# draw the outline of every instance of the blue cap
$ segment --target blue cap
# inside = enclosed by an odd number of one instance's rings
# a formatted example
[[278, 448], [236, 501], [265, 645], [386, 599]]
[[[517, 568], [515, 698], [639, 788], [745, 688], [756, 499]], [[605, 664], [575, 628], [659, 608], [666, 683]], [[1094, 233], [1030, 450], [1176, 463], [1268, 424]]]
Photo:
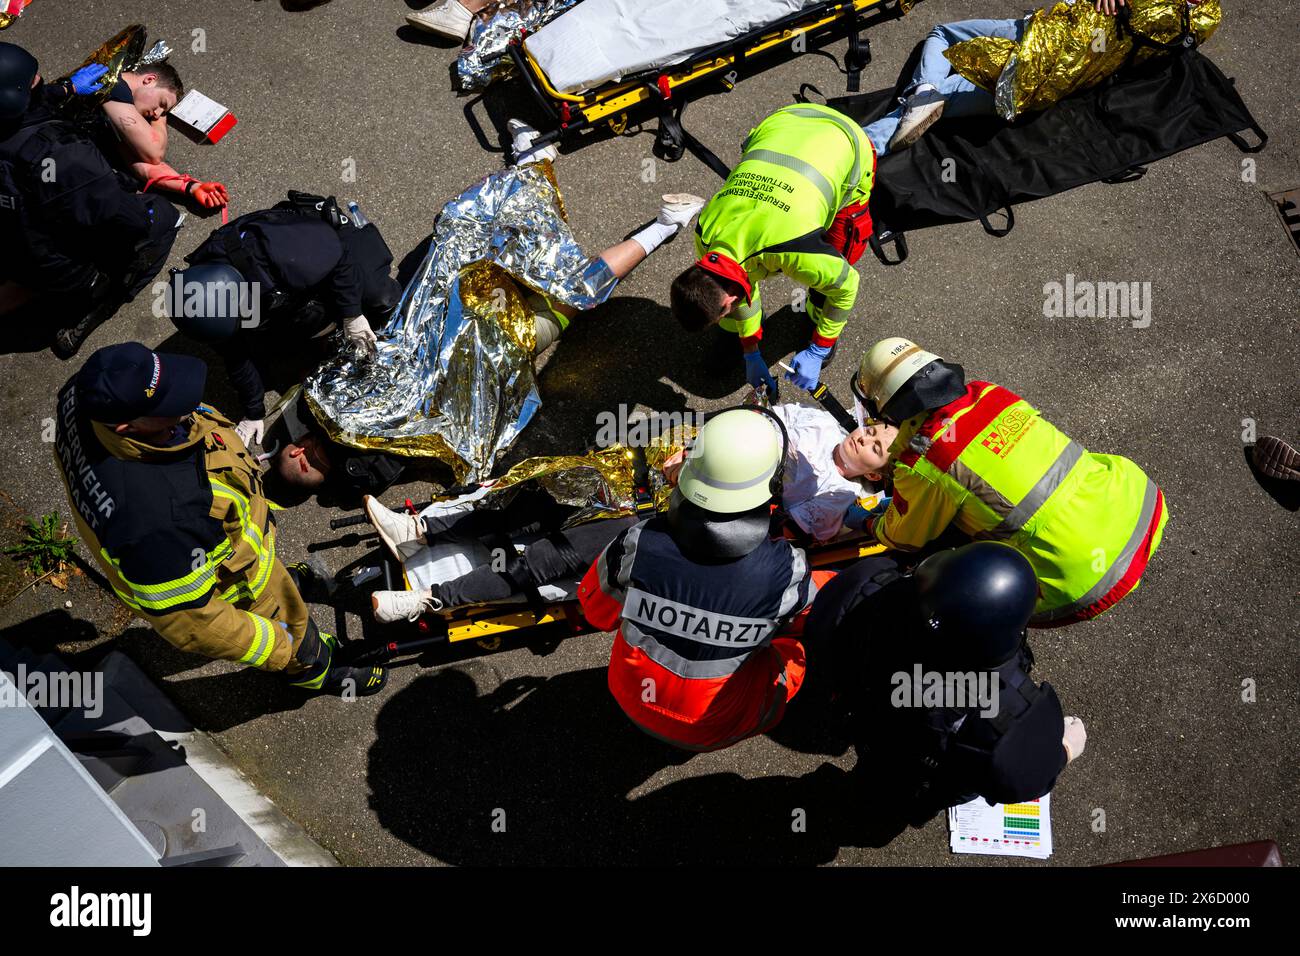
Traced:
[[171, 417], [187, 415], [201, 403], [208, 368], [203, 360], [190, 356], [154, 352], [140, 343], [131, 342], [104, 347], [91, 354], [77, 376], [76, 387], [80, 406], [92, 420], [107, 424], [120, 424], [142, 417]]

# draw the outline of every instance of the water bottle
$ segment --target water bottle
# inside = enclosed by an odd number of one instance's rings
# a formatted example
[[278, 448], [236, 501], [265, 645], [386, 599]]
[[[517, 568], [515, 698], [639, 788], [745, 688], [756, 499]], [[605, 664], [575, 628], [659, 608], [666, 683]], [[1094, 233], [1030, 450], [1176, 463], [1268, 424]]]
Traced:
[[363, 215], [356, 201], [349, 201], [347, 207], [351, 215], [352, 222], [357, 229], [364, 228], [370, 221]]

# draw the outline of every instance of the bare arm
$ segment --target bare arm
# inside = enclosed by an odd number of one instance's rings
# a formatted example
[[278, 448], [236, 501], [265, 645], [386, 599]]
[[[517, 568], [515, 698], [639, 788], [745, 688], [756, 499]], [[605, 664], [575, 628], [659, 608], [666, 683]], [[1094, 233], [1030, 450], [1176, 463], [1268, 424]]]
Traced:
[[152, 122], [146, 121], [134, 105], [110, 101], [102, 105], [111, 124], [120, 138], [124, 156], [128, 161], [158, 164], [164, 161], [167, 142], [166, 117], [162, 116]]

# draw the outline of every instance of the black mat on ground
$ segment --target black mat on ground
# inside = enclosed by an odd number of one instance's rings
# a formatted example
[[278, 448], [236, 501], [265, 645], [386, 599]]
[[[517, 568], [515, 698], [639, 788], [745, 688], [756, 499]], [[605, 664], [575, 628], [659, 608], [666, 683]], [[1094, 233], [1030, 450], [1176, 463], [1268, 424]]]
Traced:
[[[1097, 181], [1128, 182], [1141, 177], [1148, 163], [1226, 135], [1245, 152], [1257, 152], [1268, 139], [1247, 108], [1232, 83], [1210, 60], [1194, 49], [1123, 71], [1099, 86], [1009, 124], [994, 116], [940, 121], [911, 148], [884, 157], [879, 164], [870, 204], [878, 236], [945, 223], [978, 220], [992, 236], [1006, 235], [1014, 224], [1013, 205]], [[889, 111], [897, 103], [895, 89], [833, 99], [828, 103], [866, 124]], [[989, 217], [1003, 210], [1006, 224], [994, 227]], [[1251, 129], [1259, 141], [1252, 146], [1239, 133]], [[910, 77], [914, 54], [899, 82]]]

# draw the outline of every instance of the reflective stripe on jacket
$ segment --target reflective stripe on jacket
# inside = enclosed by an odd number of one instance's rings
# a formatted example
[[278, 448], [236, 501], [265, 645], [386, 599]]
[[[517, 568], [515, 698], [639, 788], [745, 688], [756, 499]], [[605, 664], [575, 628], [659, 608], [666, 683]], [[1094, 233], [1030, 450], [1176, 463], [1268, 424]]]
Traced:
[[1158, 546], [1167, 517], [1161, 492], [1137, 465], [1124, 457], [1089, 453], [1043, 418], [1028, 402], [1003, 387], [985, 382], [970, 382], [964, 395], [942, 408], [906, 421], [895, 440], [894, 495], [889, 510], [874, 528], [880, 541], [890, 547], [916, 550], [935, 538], [951, 523], [972, 537], [1005, 541], [1027, 557], [1038, 576], [1040, 593], [1033, 624], [1094, 617], [1135, 587], [1148, 560]]
[[752, 302], [742, 303], [720, 325], [745, 337], [755, 334], [763, 323], [759, 283], [772, 274], [783, 273], [809, 289], [808, 310], [820, 336], [835, 340], [849, 318], [859, 287], [859, 274], [823, 236], [842, 207], [868, 202], [874, 176], [875, 158], [872, 144], [859, 125], [840, 112], [818, 104], [796, 104], [776, 111], [752, 129], [743, 146], [741, 160], [701, 212], [696, 234], [697, 255], [719, 251], [743, 265], [752, 284]]
[[59, 394], [55, 453], [80, 534], [98, 562], [119, 600], [147, 621], [160, 635], [181, 649], [269, 670], [296, 669], [293, 652], [307, 630], [307, 608], [275, 552], [275, 528], [270, 504], [262, 494], [259, 468], [228, 422], [216, 411], [202, 407], [194, 413], [187, 437], [176, 444], [157, 448], [125, 437], [79, 413], [72, 381]]
[[803, 650], [798, 641], [776, 635], [781, 626], [811, 601], [811, 581], [805, 554], [784, 540], [767, 540], [747, 556], [729, 562], [697, 563], [683, 555], [668, 532], [666, 518], [655, 518], [622, 532], [595, 561], [580, 586], [579, 597], [587, 620], [600, 629], [618, 629], [607, 676], [612, 694], [629, 717], [645, 732], [691, 750], [718, 749], [775, 724], [803, 677]]

